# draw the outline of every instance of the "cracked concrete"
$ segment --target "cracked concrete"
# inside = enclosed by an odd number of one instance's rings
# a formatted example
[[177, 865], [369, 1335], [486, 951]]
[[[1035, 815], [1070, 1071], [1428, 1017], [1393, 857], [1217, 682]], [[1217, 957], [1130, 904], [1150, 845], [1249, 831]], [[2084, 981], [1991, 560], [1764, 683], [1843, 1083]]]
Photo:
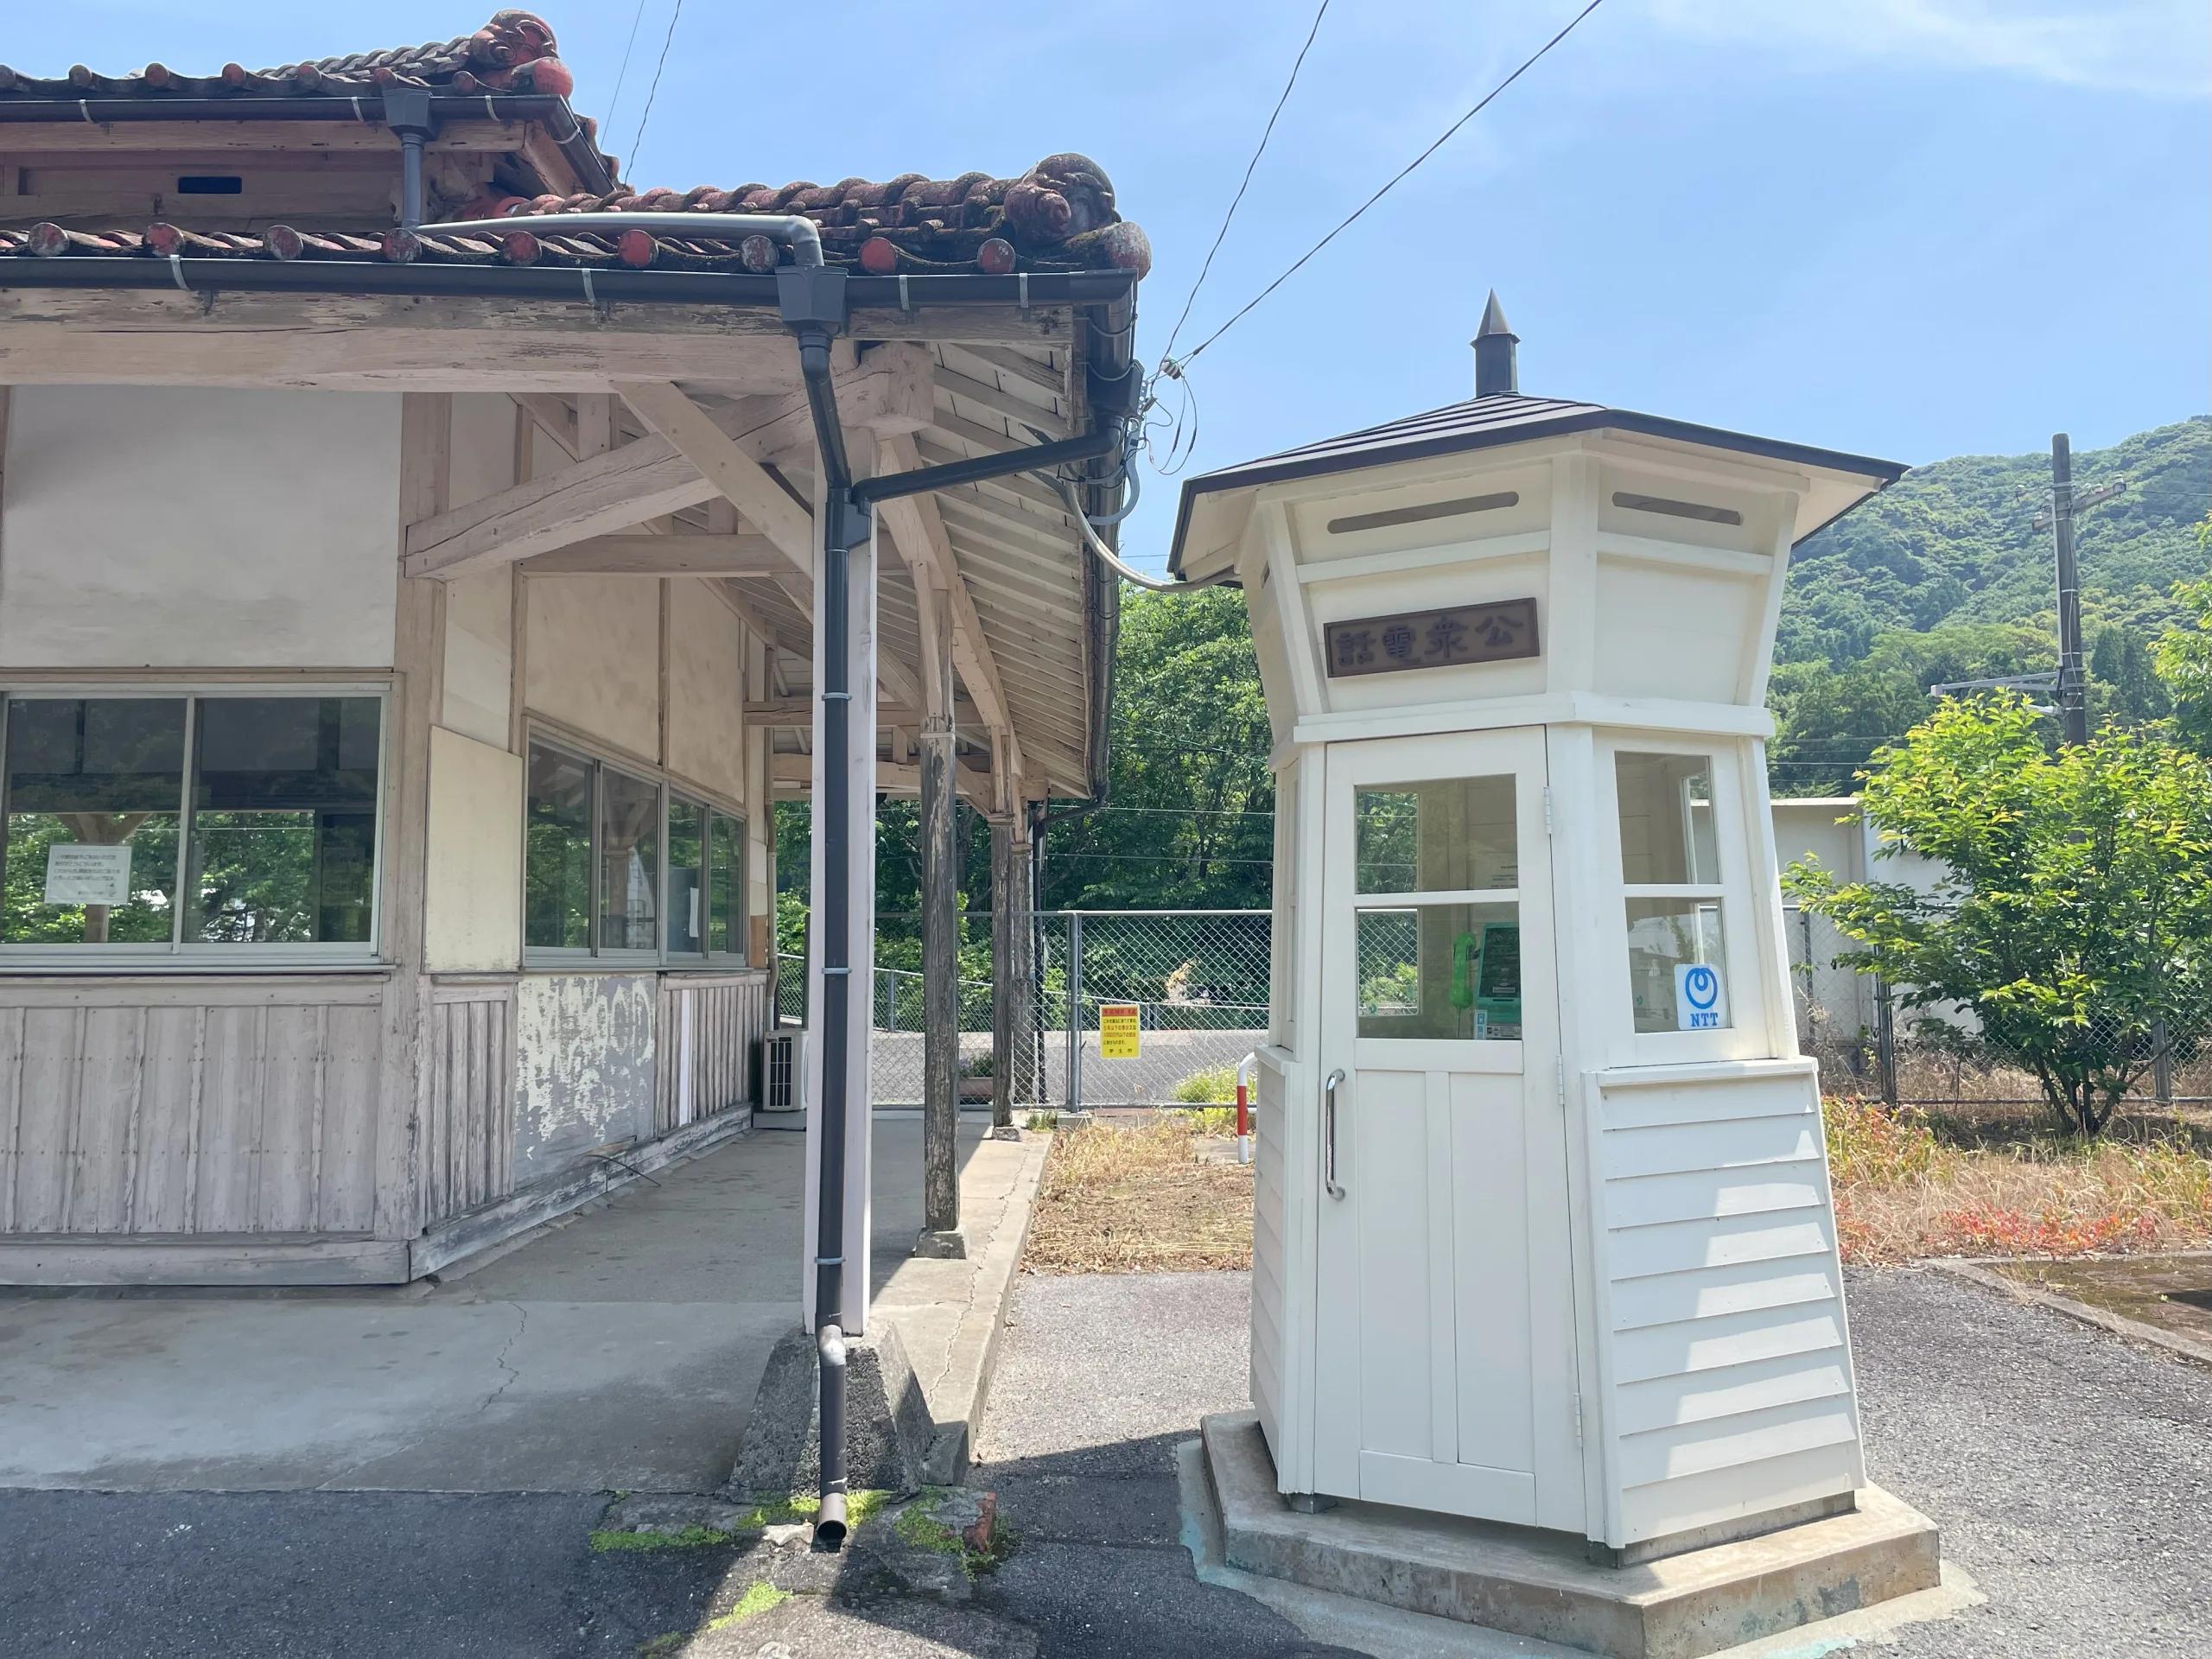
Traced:
[[[434, 1287], [294, 1293], [0, 1294], [0, 1487], [137, 1491], [594, 1491], [713, 1490], [728, 1473], [767, 1352], [798, 1320], [802, 1136], [765, 1131], [743, 1137], [633, 1185]], [[887, 1116], [876, 1123], [876, 1282], [899, 1284], [921, 1214], [919, 1122]], [[950, 1364], [950, 1327], [930, 1351], [940, 1378]], [[996, 1176], [979, 1171], [974, 1193], [987, 1208]], [[926, 1263], [972, 1274], [977, 1262]], [[971, 1147], [982, 1128], [963, 1125]]]

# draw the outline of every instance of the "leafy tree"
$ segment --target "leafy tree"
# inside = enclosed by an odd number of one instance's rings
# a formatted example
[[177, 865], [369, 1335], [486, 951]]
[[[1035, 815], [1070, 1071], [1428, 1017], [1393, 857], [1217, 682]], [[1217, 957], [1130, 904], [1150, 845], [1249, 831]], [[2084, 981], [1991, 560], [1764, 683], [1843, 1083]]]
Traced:
[[[2212, 754], [2212, 576], [2176, 583], [2173, 594], [2186, 620], [2161, 636], [2155, 651], [2155, 671], [2166, 692], [2175, 700], [2177, 725], [2185, 741], [2200, 753]], [[2212, 552], [2212, 515], [2196, 531], [2199, 550]]]
[[[1880, 750], [1865, 785], [1866, 811], [1882, 836], [1884, 855], [1910, 849], [1945, 871], [1931, 893], [1892, 881], [1843, 882], [1809, 859], [1792, 867], [1784, 881], [1800, 901], [1865, 947], [1838, 959], [1897, 985], [1920, 1037], [1934, 1045], [2031, 1070], [2067, 1130], [2094, 1137], [2153, 1058], [2152, 1033], [2159, 1020], [2180, 1041], [2212, 1031], [2212, 768], [2152, 730], [2106, 726], [2088, 744], [2050, 750], [2040, 718], [2022, 696], [2006, 694], [1944, 704], [1897, 746]], [[1954, 1004], [1975, 1016], [1972, 1030], [1942, 1017]]]
[[1046, 861], [1046, 901], [1052, 907], [1265, 908], [1271, 894], [1274, 794], [1267, 759], [1272, 740], [1243, 600], [1236, 589], [1215, 588], [1186, 594], [1135, 594], [1124, 598], [1116, 668], [1108, 800], [1104, 810], [1053, 826]]
[[1863, 662], [1837, 665], [1822, 659], [1781, 663], [1770, 681], [1769, 702], [1777, 720], [1777, 734], [1769, 753], [1772, 792], [1783, 796], [1840, 795], [1855, 791], [1857, 776], [1885, 744], [1894, 744], [1929, 712], [1931, 685], [2051, 670], [2056, 663], [2056, 627], [2036, 622], [1950, 626], [1921, 634], [1900, 630], [1878, 634]]

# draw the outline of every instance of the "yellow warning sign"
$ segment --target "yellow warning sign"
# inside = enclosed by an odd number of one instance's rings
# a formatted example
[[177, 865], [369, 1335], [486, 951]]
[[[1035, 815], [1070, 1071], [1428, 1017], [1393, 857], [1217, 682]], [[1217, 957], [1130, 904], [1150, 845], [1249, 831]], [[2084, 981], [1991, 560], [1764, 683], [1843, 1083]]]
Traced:
[[1135, 1003], [1101, 1004], [1099, 1009], [1100, 1055], [1102, 1058], [1125, 1059], [1140, 1058], [1140, 1007]]

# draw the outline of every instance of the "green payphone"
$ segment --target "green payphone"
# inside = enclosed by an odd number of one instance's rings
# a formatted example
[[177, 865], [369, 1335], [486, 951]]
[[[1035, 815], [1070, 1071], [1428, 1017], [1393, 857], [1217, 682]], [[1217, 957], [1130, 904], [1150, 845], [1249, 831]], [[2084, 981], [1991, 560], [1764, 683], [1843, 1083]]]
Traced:
[[1522, 1017], [1519, 928], [1513, 923], [1494, 922], [1484, 924], [1479, 934], [1464, 931], [1455, 938], [1450, 1001], [1455, 1008], [1475, 1010], [1478, 1039], [1489, 1035], [1491, 1026], [1520, 1027]]

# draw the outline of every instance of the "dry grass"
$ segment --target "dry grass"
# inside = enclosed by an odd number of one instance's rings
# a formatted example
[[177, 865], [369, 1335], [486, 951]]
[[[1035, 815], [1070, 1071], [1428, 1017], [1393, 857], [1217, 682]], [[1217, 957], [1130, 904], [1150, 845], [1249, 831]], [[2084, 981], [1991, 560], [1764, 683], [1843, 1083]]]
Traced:
[[2112, 1137], [2087, 1146], [2017, 1123], [2004, 1135], [1982, 1118], [1955, 1126], [1916, 1109], [1831, 1099], [1825, 1107], [1827, 1147], [1843, 1253], [1847, 1261], [1880, 1262], [1946, 1255], [2044, 1256], [2176, 1249], [2212, 1240], [2212, 1162], [2196, 1137], [2185, 1132], [2136, 1139]]
[[1176, 1113], [1136, 1127], [1101, 1124], [1056, 1132], [1034, 1206], [1024, 1262], [1027, 1270], [1045, 1274], [1114, 1273], [1243, 1269], [1251, 1266], [1253, 1182], [1250, 1166], [1197, 1163], [1194, 1129], [1186, 1115]]

